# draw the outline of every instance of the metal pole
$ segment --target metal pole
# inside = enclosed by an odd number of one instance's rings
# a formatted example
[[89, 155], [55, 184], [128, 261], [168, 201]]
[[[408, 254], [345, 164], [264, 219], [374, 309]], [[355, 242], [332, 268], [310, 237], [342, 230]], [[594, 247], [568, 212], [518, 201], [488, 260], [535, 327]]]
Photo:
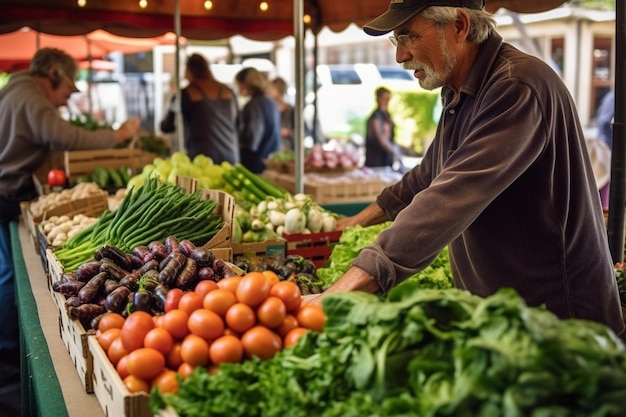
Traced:
[[304, 7], [303, 0], [294, 0], [294, 16], [293, 14], [294, 26], [295, 54], [295, 81], [296, 85], [294, 127], [294, 142], [295, 180], [295, 193], [302, 193], [304, 189], [304, 126], [303, 119], [304, 97], [304, 25], [303, 21], [304, 13]]
[[624, 79], [624, 74], [626, 70], [626, 7], [623, 1], [616, 1], [615, 38], [616, 42], [615, 49], [615, 109], [612, 133], [612, 151], [608, 222], [607, 226], [608, 240], [612, 258], [614, 263], [623, 263], [625, 239], [624, 220], [626, 198], [626, 130], [624, 125], [626, 109], [625, 97], [626, 89], [626, 83]]
[[182, 152], [186, 152], [184, 140], [184, 125], [181, 109], [180, 69], [180, 47], [181, 25], [180, 0], [175, 0], [174, 3], [175, 8], [174, 19], [174, 23], [176, 39], [175, 46], [175, 80], [176, 90], [175, 94], [176, 100], [175, 99], [176, 118], [175, 116], [176, 131], [177, 147], [174, 149]]

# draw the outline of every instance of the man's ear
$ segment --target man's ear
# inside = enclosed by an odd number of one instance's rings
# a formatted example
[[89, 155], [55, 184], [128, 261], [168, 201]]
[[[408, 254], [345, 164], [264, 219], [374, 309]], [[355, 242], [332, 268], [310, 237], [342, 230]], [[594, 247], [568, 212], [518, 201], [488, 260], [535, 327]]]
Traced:
[[457, 41], [462, 43], [466, 40], [469, 33], [470, 23], [470, 19], [468, 14], [465, 10], [457, 9], [457, 17], [455, 21], [455, 30]]
[[60, 85], [61, 83], [61, 77], [57, 69], [53, 68], [51, 68], [49, 74], [49, 80], [50, 78], [52, 88], [56, 90]]

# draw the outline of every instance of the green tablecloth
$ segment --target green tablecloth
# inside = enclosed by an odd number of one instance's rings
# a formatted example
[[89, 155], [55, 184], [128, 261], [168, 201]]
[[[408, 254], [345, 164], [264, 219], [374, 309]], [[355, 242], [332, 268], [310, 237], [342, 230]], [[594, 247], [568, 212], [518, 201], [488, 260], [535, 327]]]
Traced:
[[16, 294], [21, 333], [22, 401], [22, 416], [54, 417], [79, 416], [99, 417], [104, 415], [95, 395], [86, 393], [71, 359], [60, 336], [58, 311], [48, 290], [47, 279], [33, 244], [29, 240], [28, 233], [23, 223], [13, 222], [10, 226], [14, 263], [16, 268]]

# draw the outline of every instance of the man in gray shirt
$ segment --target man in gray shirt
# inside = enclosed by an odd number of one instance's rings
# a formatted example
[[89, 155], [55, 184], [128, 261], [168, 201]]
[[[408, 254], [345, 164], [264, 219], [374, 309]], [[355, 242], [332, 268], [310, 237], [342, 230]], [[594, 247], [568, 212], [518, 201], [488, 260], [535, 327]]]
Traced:
[[17, 312], [14, 297], [14, 271], [8, 223], [18, 219], [20, 211], [19, 204], [37, 197], [32, 178], [32, 174], [49, 159], [53, 151], [109, 148], [134, 136], [139, 126], [139, 119], [128, 120], [117, 130], [103, 130], [91, 131], [75, 126], [60, 117], [58, 107], [65, 105], [71, 94], [78, 91], [73, 81], [77, 71], [77, 65], [73, 58], [61, 50], [50, 48], [41, 48], [33, 58], [28, 71], [13, 74], [5, 87], [0, 90], [0, 316], [4, 322], [0, 329], [0, 361], [15, 361], [19, 349]]

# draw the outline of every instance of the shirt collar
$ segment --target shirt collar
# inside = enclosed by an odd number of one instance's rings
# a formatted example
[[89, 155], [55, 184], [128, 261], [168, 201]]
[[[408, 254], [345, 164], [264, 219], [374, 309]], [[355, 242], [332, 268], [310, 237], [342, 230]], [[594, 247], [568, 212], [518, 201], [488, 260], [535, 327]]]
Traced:
[[[475, 59], [460, 90], [461, 94], [465, 94], [474, 97], [485, 83], [490, 75], [490, 69], [498, 57], [498, 53], [503, 43], [502, 37], [494, 31], [480, 47]], [[454, 95], [453, 91], [447, 87], [442, 88], [442, 95], [445, 102], [449, 102], [453, 99]]]

